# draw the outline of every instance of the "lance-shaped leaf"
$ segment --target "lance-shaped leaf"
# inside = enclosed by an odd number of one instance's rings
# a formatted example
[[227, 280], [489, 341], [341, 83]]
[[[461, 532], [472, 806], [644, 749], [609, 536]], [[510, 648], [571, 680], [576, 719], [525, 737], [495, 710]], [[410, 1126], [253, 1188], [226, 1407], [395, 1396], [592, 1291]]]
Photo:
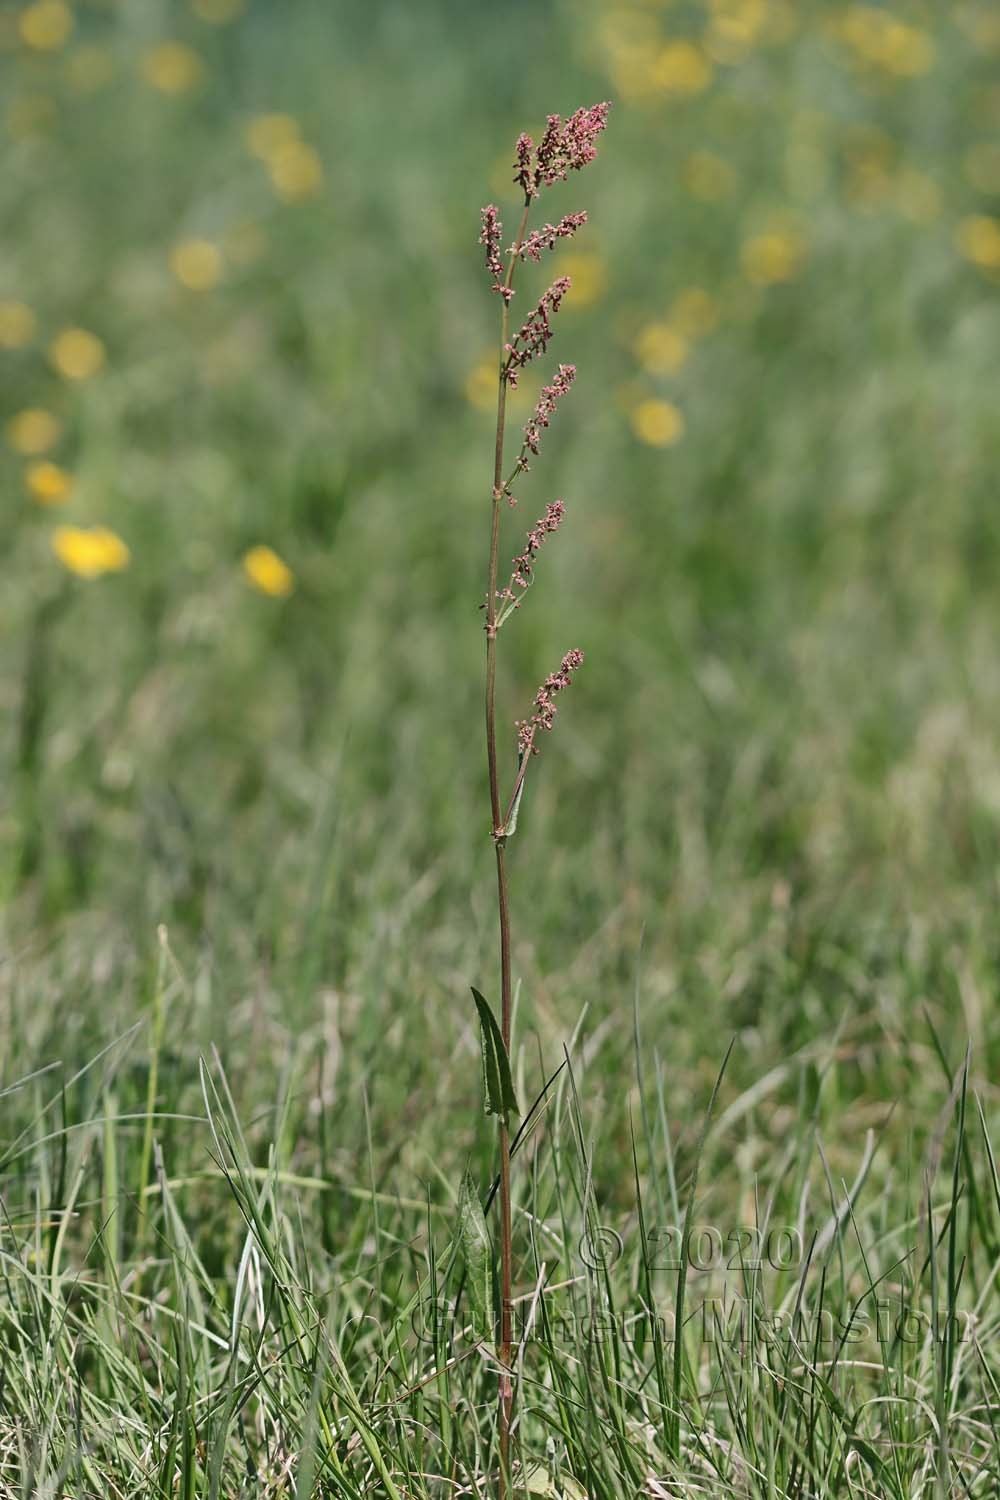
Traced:
[[484, 1105], [486, 1114], [497, 1114], [506, 1126], [510, 1115], [519, 1113], [512, 1084], [509, 1060], [502, 1034], [487, 1000], [475, 987], [471, 987], [479, 1015], [481, 1029], [484, 1082]]
[[492, 1248], [478, 1191], [467, 1171], [461, 1185], [458, 1208], [459, 1218], [459, 1234], [471, 1304], [473, 1337], [477, 1343], [492, 1340], [495, 1332], [495, 1321], [493, 1297], [493, 1264]]

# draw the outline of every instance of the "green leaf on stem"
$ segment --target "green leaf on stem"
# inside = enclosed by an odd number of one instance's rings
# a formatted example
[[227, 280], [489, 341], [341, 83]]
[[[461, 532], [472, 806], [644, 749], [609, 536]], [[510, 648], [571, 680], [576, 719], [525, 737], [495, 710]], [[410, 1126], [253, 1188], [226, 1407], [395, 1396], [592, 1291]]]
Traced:
[[509, 839], [516, 832], [519, 810], [525, 782], [525, 761], [527, 757], [522, 751], [518, 757], [518, 772], [514, 793], [505, 823], [504, 836]]
[[519, 1113], [516, 1097], [513, 1089], [509, 1060], [502, 1034], [487, 1000], [475, 987], [471, 987], [479, 1015], [481, 1029], [484, 1082], [484, 1105], [486, 1114], [495, 1114], [507, 1125], [510, 1115]]
[[492, 1340], [495, 1332], [495, 1321], [493, 1297], [493, 1261], [492, 1248], [478, 1191], [468, 1172], [463, 1177], [459, 1198], [459, 1234], [471, 1304], [473, 1337], [477, 1343]]

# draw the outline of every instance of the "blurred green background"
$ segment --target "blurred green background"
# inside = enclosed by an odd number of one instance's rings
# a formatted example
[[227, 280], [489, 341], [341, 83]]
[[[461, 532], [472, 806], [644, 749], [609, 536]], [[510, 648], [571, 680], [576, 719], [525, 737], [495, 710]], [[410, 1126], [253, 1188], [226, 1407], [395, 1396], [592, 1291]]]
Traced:
[[[992, 3], [862, 6], [781, 0], [473, 5], [254, 0], [38, 0], [0, 12], [3, 124], [0, 373], [7, 564], [0, 598], [4, 795], [0, 827], [11, 994], [36, 998], [7, 1021], [35, 1058], [104, 1038], [131, 1017], [160, 922], [195, 983], [187, 1039], [199, 1046], [265, 1034], [278, 1048], [334, 1005], [345, 1041], [398, 1054], [413, 1078], [385, 1107], [403, 1117], [426, 1080], [412, 1044], [437, 1013], [441, 1053], [476, 1047], [462, 995], [470, 978], [492, 986], [494, 915], [480, 702], [497, 308], [476, 243], [482, 203], [516, 211], [509, 164], [516, 133], [602, 97], [615, 103], [598, 162], [549, 195], [545, 217], [585, 206], [591, 222], [565, 251], [523, 277], [520, 302], [558, 270], [575, 279], [549, 355], [581, 371], [505, 524], [504, 557], [551, 498], [565, 497], [569, 519], [540, 562], [538, 586], [502, 638], [500, 702], [512, 770], [515, 721], [566, 648], [582, 646], [588, 660], [534, 769], [513, 854], [516, 965], [526, 1021], [557, 1046], [586, 1005], [593, 1026], [622, 1013], [641, 941], [652, 1039], [707, 1077], [728, 1033], [740, 1031], [745, 1076], [845, 1024], [861, 1097], [906, 1086], [877, 1073], [923, 1003], [938, 1007], [948, 1034], [995, 1047], [996, 883], [1000, 810], [996, 356], [1000, 329], [1000, 20]], [[541, 363], [513, 412], [522, 422], [548, 365]]]

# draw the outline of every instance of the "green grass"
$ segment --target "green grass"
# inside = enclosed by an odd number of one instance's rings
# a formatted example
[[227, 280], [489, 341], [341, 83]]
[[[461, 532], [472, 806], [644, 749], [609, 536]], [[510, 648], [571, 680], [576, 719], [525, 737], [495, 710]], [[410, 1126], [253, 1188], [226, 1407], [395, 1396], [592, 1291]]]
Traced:
[[[27, 497], [28, 456], [2, 448], [8, 562], [0, 597], [2, 988], [0, 992], [0, 1493], [20, 1497], [459, 1496], [495, 1489], [496, 1367], [475, 1341], [454, 1237], [465, 1169], [486, 1199], [496, 1166], [494, 1124], [482, 1116], [473, 983], [495, 1002], [498, 984], [480, 699], [491, 417], [466, 396], [470, 374], [493, 342], [495, 310], [476, 245], [480, 204], [501, 195], [508, 142], [551, 110], [616, 99], [599, 162], [552, 198], [552, 215], [584, 204], [592, 220], [576, 243], [596, 295], [567, 301], [552, 354], [581, 369], [503, 544], [560, 494], [569, 510], [528, 601], [505, 633], [500, 718], [511, 726], [566, 648], [588, 656], [531, 779], [511, 853], [517, 1010], [514, 1082], [527, 1114], [514, 1172], [519, 1351], [516, 1457], [538, 1492], [592, 1496], [993, 1496], [999, 1481], [996, 1275], [1000, 1236], [996, 898], [1000, 819], [995, 269], [968, 261], [968, 223], [1000, 213], [988, 170], [1000, 123], [990, 8], [892, 7], [933, 41], [931, 67], [910, 78], [854, 62], [840, 7], [804, 5], [785, 39], [761, 37], [694, 97], [666, 99], [643, 70], [667, 38], [704, 35], [701, 6], [300, 4], [252, 3], [230, 26], [211, 27], [185, 6], [76, 2], [74, 34], [50, 54], [20, 44], [16, 8], [0, 16], [3, 131], [1, 297], [33, 308], [37, 332], [0, 356], [2, 418], [40, 406], [63, 425], [51, 457], [75, 476], [73, 498], [55, 513]], [[288, 110], [324, 163], [320, 194], [284, 202], [244, 143], [248, 121]], [[644, 369], [636, 346], [692, 286], [709, 293], [719, 316], [674, 374]], [[109, 525], [132, 550], [128, 570], [89, 582], [62, 573], [49, 537], [59, 523]], [[141, 60], [166, 37], [198, 50], [202, 84], [172, 97], [144, 82]], [[91, 380], [62, 380], [46, 353], [60, 329], [96, 332], [108, 358]], [[189, 238], [223, 247], [219, 285], [190, 292], [170, 273], [171, 250]], [[254, 593], [239, 561], [258, 542], [275, 547], [297, 578], [288, 600]], [[801, 252], [788, 281], [756, 286], [748, 241], [777, 231]], [[640, 442], [632, 421], [645, 400], [672, 402], [686, 425], [673, 448]], [[722, 197], [692, 194], [692, 154], [709, 151], [731, 169]], [[78, 86], [93, 47], [113, 66], [97, 92]]]

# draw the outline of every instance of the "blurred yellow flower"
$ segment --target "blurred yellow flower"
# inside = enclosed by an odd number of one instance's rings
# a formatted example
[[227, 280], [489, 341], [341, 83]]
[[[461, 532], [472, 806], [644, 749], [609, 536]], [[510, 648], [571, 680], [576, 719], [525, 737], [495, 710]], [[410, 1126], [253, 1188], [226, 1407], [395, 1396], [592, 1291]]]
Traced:
[[639, 440], [651, 446], [670, 447], [680, 440], [684, 430], [684, 420], [681, 412], [672, 402], [656, 399], [647, 399], [640, 402], [631, 413], [631, 426]]
[[246, 145], [252, 154], [265, 161], [274, 153], [286, 146], [299, 141], [301, 133], [299, 123], [291, 116], [284, 113], [269, 113], [254, 117], [247, 126], [245, 132]]
[[934, 61], [934, 44], [926, 32], [893, 18], [886, 28], [881, 59], [883, 65], [890, 73], [904, 77], [922, 76], [932, 68]]
[[221, 252], [213, 242], [202, 239], [190, 239], [178, 243], [170, 254], [170, 267], [176, 279], [186, 288], [192, 291], [201, 292], [214, 288], [221, 278], [223, 266]]
[[728, 195], [732, 190], [735, 183], [735, 173], [729, 163], [715, 154], [706, 150], [698, 150], [691, 154], [683, 164], [682, 173], [684, 185], [692, 195], [704, 201], [717, 201]]
[[791, 280], [798, 273], [805, 258], [806, 246], [801, 236], [786, 230], [773, 230], [749, 239], [742, 248], [741, 261], [744, 274], [751, 283], [757, 286], [766, 286]]
[[482, 355], [467, 375], [464, 388], [467, 400], [476, 408], [483, 411], [489, 411], [496, 408], [498, 393], [498, 356], [496, 352], [489, 352]]
[[67, 61], [67, 72], [71, 85], [81, 93], [93, 93], [104, 87], [111, 81], [115, 71], [115, 61], [111, 53], [97, 45], [89, 45], [77, 49]]
[[976, 191], [988, 195], [1000, 194], [1000, 144], [989, 142], [983, 142], [970, 147], [963, 157], [963, 172], [966, 179]]
[[966, 259], [981, 269], [991, 271], [1000, 270], [1000, 220], [984, 215], [975, 215], [963, 219], [957, 227], [955, 237], [957, 248]]
[[607, 282], [607, 262], [603, 256], [593, 253], [569, 253], [559, 257], [555, 274], [571, 278], [572, 285], [566, 305], [571, 308], [581, 308], [596, 302], [605, 293]]
[[[611, 50], [609, 67], [615, 97], [628, 102], [641, 102], [656, 97], [658, 90], [656, 75], [656, 53], [643, 47], [618, 44]], [[510, 173], [508, 168], [507, 176], [508, 184]]]
[[688, 41], [673, 41], [665, 45], [657, 55], [653, 69], [652, 78], [656, 86], [669, 96], [690, 97], [702, 92], [711, 84], [713, 70], [711, 62], [697, 45]]
[[37, 321], [33, 310], [26, 304], [15, 301], [1, 301], [0, 306], [0, 348], [11, 349], [20, 348], [31, 342], [35, 334]]
[[641, 330], [635, 342], [635, 353], [642, 367], [652, 374], [672, 374], [680, 370], [688, 359], [689, 347], [684, 336], [667, 322], [655, 322], [647, 325]]
[[896, 180], [896, 204], [903, 216], [916, 224], [929, 224], [939, 216], [941, 209], [941, 192], [934, 180], [918, 170], [908, 167], [901, 170]]
[[719, 319], [719, 308], [714, 298], [706, 291], [697, 287], [683, 289], [675, 299], [670, 311], [670, 319], [675, 328], [688, 339], [707, 335], [717, 327]]
[[152, 87], [165, 94], [178, 95], [188, 91], [199, 83], [204, 73], [204, 64], [199, 54], [185, 44], [173, 41], [165, 41], [152, 48], [143, 56], [141, 67], [142, 75]]
[[249, 550], [243, 557], [242, 564], [244, 573], [249, 582], [262, 593], [272, 597], [286, 597], [292, 593], [295, 583], [293, 573], [280, 557], [269, 546], [259, 545]]
[[66, 470], [54, 463], [47, 461], [40, 461], [29, 466], [25, 474], [26, 487], [34, 500], [41, 505], [61, 505], [69, 499], [73, 489], [73, 478]]
[[10, 419], [7, 425], [6, 434], [10, 446], [21, 455], [33, 456], [45, 453], [57, 444], [61, 436], [61, 424], [53, 414], [43, 409], [32, 408], [23, 410]]
[[290, 201], [302, 200], [315, 196], [321, 189], [323, 182], [323, 168], [320, 156], [314, 148], [301, 141], [292, 141], [270, 153], [267, 164], [273, 188], [280, 197]]
[[889, 11], [869, 6], [850, 6], [839, 24], [840, 34], [861, 61], [899, 77], [917, 77], [929, 71], [934, 61], [934, 47], [932, 39], [926, 32], [895, 17]]
[[52, 536], [52, 548], [59, 561], [71, 572], [82, 578], [93, 579], [109, 572], [121, 571], [129, 565], [131, 555], [127, 546], [117, 534], [105, 527], [84, 528], [66, 525], [57, 527]]
[[52, 364], [64, 378], [72, 380], [83, 380], [93, 377], [105, 364], [105, 351], [101, 340], [91, 332], [78, 328], [70, 328], [60, 332], [50, 346], [49, 353]]
[[63, 0], [37, 0], [21, 12], [19, 24], [20, 37], [24, 44], [32, 49], [46, 51], [59, 49], [65, 44], [73, 28], [74, 22], [72, 13]]
[[706, 49], [715, 60], [724, 64], [733, 64], [742, 60], [761, 39], [769, 18], [768, 0], [711, 0], [711, 18], [705, 40]]
[[237, 18], [245, 10], [247, 0], [191, 0], [191, 7], [195, 15], [204, 22], [214, 25], [224, 25]]
[[633, 9], [605, 15], [598, 28], [596, 42], [602, 54], [607, 56], [616, 96], [628, 101], [641, 101], [654, 97], [658, 90], [655, 72], [658, 53], [662, 46], [661, 28], [656, 18]]

